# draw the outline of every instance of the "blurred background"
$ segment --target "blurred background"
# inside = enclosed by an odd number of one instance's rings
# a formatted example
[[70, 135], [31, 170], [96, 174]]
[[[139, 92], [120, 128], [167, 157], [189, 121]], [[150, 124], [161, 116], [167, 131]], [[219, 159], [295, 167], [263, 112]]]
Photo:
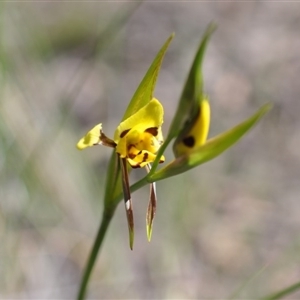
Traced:
[[[165, 120], [163, 129], [166, 134], [176, 108], [188, 71], [203, 33], [209, 22], [214, 21], [219, 25], [209, 44], [204, 62], [205, 91], [210, 95], [212, 110], [211, 137], [246, 119], [267, 101], [274, 104], [273, 110], [239, 143], [216, 159], [187, 173], [157, 183], [159, 201], [151, 244], [146, 239], [145, 217], [149, 193], [147, 186], [133, 194], [136, 232], [134, 251], [129, 250], [126, 219], [123, 204], [119, 205], [107, 235], [89, 285], [89, 298], [94, 299], [216, 299], [227, 298], [246, 299], [257, 298], [291, 285], [300, 279], [300, 151], [300, 83], [300, 4], [295, 2], [158, 2], [84, 2], [1, 2], [0, 7], [0, 231], [0, 299], [74, 299], [85, 264], [97, 232], [102, 213], [106, 168], [112, 150], [98, 146], [80, 153], [74, 145], [94, 125], [102, 122], [107, 135], [112, 136], [131, 97], [159, 49], [173, 31], [176, 35], [165, 57], [154, 94], [165, 106]], [[136, 170], [129, 175], [132, 183], [144, 176], [144, 170]], [[167, 150], [166, 161], [173, 160], [172, 151]], [[287, 298], [300, 298], [299, 292]]]

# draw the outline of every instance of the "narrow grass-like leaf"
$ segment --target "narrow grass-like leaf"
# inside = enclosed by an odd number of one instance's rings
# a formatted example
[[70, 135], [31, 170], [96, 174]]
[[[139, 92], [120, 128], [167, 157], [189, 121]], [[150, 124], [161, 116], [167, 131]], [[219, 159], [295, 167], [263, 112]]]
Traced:
[[131, 100], [123, 117], [122, 121], [126, 119], [136, 112], [141, 108], [147, 104], [152, 98], [157, 79], [159, 73], [163, 58], [170, 43], [174, 36], [174, 34], [171, 34], [156, 56], [150, 67], [138, 87]]
[[260, 299], [262, 300], [276, 300], [281, 299], [286, 296], [290, 294], [300, 290], [300, 282], [298, 282], [280, 291], [270, 295], [263, 298]]
[[188, 154], [179, 157], [165, 167], [156, 172], [148, 178], [149, 182], [156, 181], [185, 172], [216, 157], [226, 150], [234, 144], [256, 124], [271, 108], [271, 104], [267, 104], [262, 107], [251, 117], [240, 124], [229, 130], [207, 141], [204, 145], [197, 148], [192, 152]]
[[202, 95], [203, 91], [202, 63], [209, 39], [216, 28], [215, 24], [211, 23], [207, 28], [205, 32], [201, 41], [193, 63], [181, 96], [177, 109], [176, 113], [174, 117], [168, 133], [167, 139], [177, 136], [184, 127], [184, 123], [192, 117], [192, 113], [196, 110]]

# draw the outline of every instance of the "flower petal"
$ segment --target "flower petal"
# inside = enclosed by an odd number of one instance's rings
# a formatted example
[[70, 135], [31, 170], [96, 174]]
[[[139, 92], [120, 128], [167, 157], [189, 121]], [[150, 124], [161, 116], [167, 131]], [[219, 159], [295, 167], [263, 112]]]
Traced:
[[[117, 128], [114, 135], [114, 140], [118, 145], [120, 140], [126, 136], [126, 135], [132, 128], [138, 126], [139, 131], [144, 131], [150, 128], [155, 128], [159, 129], [163, 122], [163, 115], [164, 113], [162, 104], [156, 99], [154, 97], [150, 102], [139, 110], [134, 114], [120, 124]], [[118, 153], [118, 146], [117, 151]]]
[[89, 147], [100, 144], [101, 142], [100, 137], [101, 135], [102, 125], [101, 123], [97, 125], [88, 132], [87, 133], [83, 138], [81, 138], [77, 144], [77, 149], [82, 150], [88, 147]]
[[163, 107], [157, 99], [153, 98], [150, 102], [133, 115], [121, 123], [116, 130], [114, 140], [117, 145], [116, 147], [116, 151], [120, 156], [122, 158], [127, 158], [132, 167], [144, 167], [148, 162], [153, 162], [156, 157], [156, 153], [163, 142], [161, 127], [163, 120]]
[[184, 154], [192, 152], [196, 148], [204, 144], [206, 141], [208, 135], [210, 122], [210, 106], [207, 97], [203, 97], [205, 98], [201, 99], [196, 112], [194, 113], [194, 117], [188, 122], [186, 123], [182, 132], [177, 138], [174, 143], [173, 148], [174, 153], [176, 158]]
[[[137, 153], [132, 155], [132, 151], [129, 155], [133, 158], [127, 158], [128, 161], [130, 165], [134, 168], [145, 167], [148, 163], [152, 163], [155, 160], [156, 156], [156, 155], [148, 151], [144, 150], [142, 150]], [[160, 164], [161, 163], [165, 161], [165, 157], [163, 155], [160, 160]]]

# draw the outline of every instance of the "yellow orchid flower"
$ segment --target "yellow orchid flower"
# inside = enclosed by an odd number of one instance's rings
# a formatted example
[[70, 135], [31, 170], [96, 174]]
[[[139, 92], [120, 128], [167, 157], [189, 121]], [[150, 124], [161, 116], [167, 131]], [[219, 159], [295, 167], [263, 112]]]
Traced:
[[[161, 128], [163, 121], [163, 108], [159, 101], [154, 98], [145, 106], [120, 124], [117, 128], [114, 135], [114, 140], [117, 145], [115, 150], [119, 154], [121, 158], [126, 158], [132, 167], [145, 167], [149, 162], [153, 162], [156, 156], [157, 151], [163, 142], [163, 138]], [[165, 160], [162, 157], [162, 162]]]
[[[161, 127], [163, 120], [163, 106], [157, 99], [153, 98], [150, 102], [121, 123], [117, 128], [114, 135], [114, 139], [108, 138], [103, 132], [101, 123], [92, 128], [77, 144], [77, 148], [80, 150], [97, 145], [102, 145], [114, 148], [119, 157], [122, 173], [122, 180], [126, 213], [127, 217], [130, 237], [130, 244], [131, 250], [133, 245], [134, 230], [134, 226], [132, 204], [128, 178], [127, 161], [132, 168], [146, 167], [148, 173], [151, 167], [150, 163], [155, 160], [156, 154], [163, 142], [163, 137]], [[147, 212], [147, 230], [148, 238], [150, 241], [152, 224], [156, 208], [156, 198], [155, 183], [150, 183], [150, 199]], [[159, 161], [163, 163], [165, 159], [163, 155]]]

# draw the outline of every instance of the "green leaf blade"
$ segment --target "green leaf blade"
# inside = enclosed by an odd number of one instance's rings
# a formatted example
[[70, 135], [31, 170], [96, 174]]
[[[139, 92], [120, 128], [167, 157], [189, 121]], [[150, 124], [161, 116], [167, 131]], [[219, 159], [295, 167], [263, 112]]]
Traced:
[[263, 298], [260, 299], [262, 300], [276, 300], [284, 298], [284, 297], [289, 295], [295, 292], [300, 290], [300, 282], [298, 282], [288, 287], [273, 294], [265, 297]]
[[231, 129], [207, 141], [207, 143], [200, 147], [195, 149], [194, 151], [189, 154], [181, 156], [176, 159], [168, 165], [153, 174], [148, 180], [151, 181], [156, 181], [182, 173], [187, 171], [216, 157], [232, 146], [250, 130], [271, 108], [271, 104], [267, 104], [262, 107], [252, 116], [243, 122]]
[[203, 95], [203, 86], [202, 65], [205, 52], [210, 38], [216, 27], [215, 23], [211, 23], [207, 28], [203, 36], [191, 68], [180, 99], [177, 109], [168, 133], [167, 139], [171, 139], [178, 135], [184, 126], [185, 121], [191, 117], [191, 115], [201, 100]]
[[153, 93], [156, 83], [159, 72], [161, 67], [162, 61], [171, 41], [174, 36], [174, 32], [166, 41], [154, 59], [150, 67], [142, 80], [139, 85], [131, 100], [123, 117], [122, 121], [126, 119], [132, 115], [149, 102], [153, 97]]

